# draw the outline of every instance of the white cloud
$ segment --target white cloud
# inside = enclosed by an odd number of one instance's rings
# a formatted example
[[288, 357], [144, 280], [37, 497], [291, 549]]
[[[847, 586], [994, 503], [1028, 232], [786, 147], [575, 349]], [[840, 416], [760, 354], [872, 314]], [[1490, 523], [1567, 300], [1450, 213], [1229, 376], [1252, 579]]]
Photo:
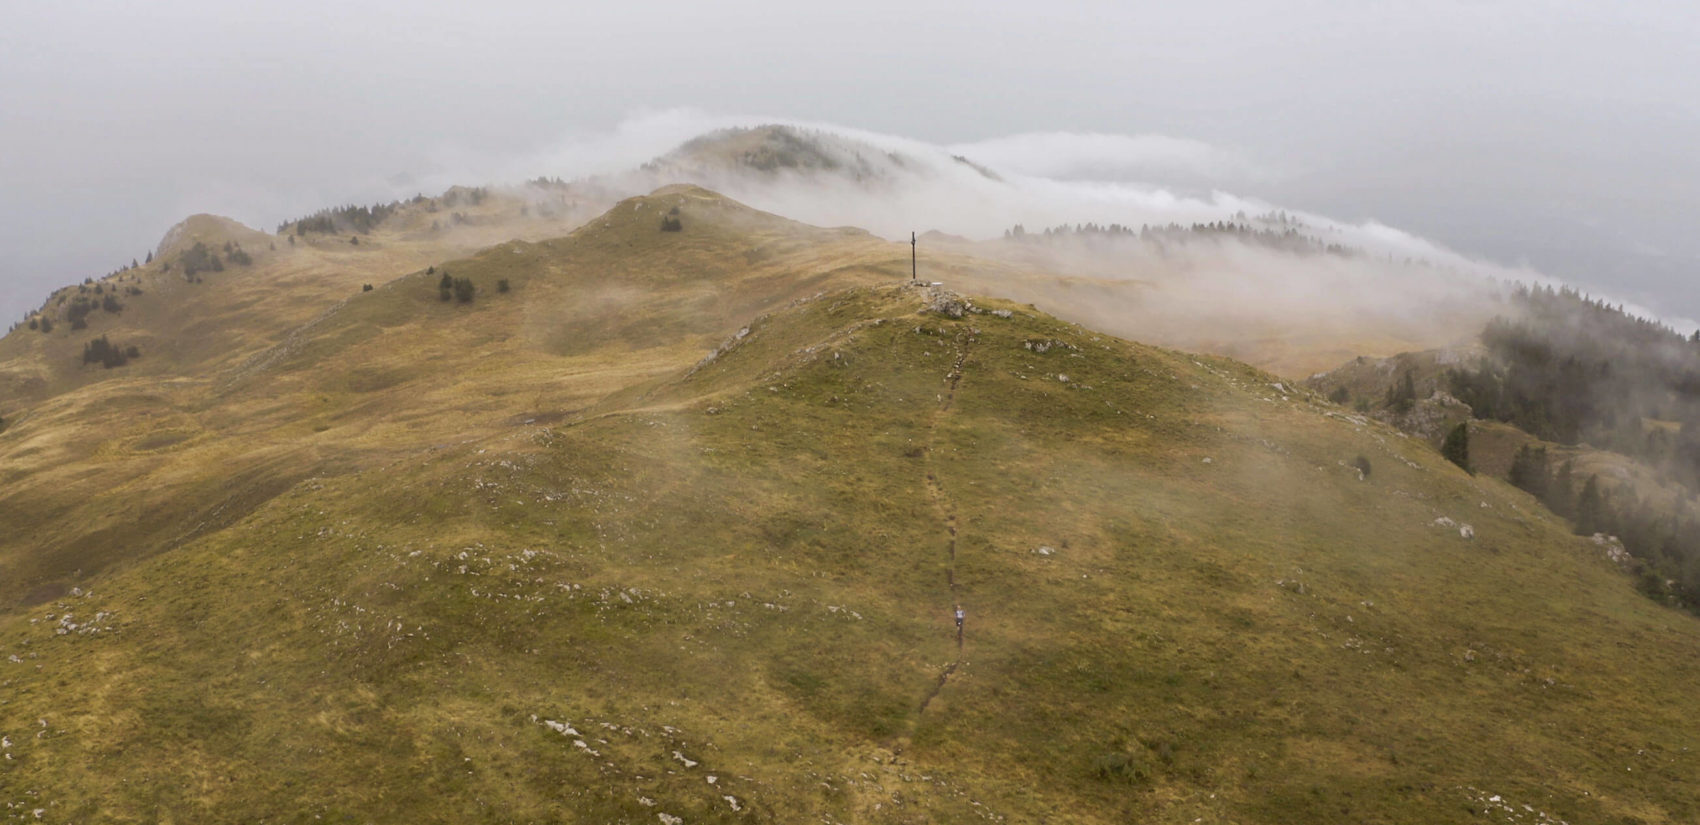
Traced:
[[1060, 180], [1094, 182], [1137, 182], [1174, 181], [1177, 177], [1201, 181], [1251, 180], [1264, 174], [1239, 153], [1196, 140], [1151, 134], [1136, 135], [1060, 132], [1033, 132], [950, 146], [949, 150], [991, 167], [1008, 172]]

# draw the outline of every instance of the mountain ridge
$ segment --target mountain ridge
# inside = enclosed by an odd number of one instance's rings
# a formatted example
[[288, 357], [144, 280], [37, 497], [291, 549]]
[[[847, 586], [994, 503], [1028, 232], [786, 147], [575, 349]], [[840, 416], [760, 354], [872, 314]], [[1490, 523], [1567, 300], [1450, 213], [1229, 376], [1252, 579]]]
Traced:
[[[279, 811], [352, 820], [776, 821], [1450, 821], [1492, 812], [1516, 821], [1689, 821], [1700, 808], [1686, 690], [1700, 671], [1700, 621], [1640, 597], [1608, 548], [1577, 537], [1521, 490], [1455, 469], [1429, 446], [1244, 363], [1126, 341], [1001, 298], [907, 282], [909, 249], [859, 233], [804, 226], [686, 187], [628, 200], [564, 238], [502, 243], [344, 294], [317, 318], [170, 380], [117, 368], [54, 395], [0, 436], [0, 587], [0, 673], [10, 692], [0, 706], [0, 802], [51, 822], [170, 814], [180, 821], [276, 818]], [[472, 280], [471, 301], [440, 295], [442, 278]], [[929, 262], [929, 274], [981, 266], [946, 254]]]

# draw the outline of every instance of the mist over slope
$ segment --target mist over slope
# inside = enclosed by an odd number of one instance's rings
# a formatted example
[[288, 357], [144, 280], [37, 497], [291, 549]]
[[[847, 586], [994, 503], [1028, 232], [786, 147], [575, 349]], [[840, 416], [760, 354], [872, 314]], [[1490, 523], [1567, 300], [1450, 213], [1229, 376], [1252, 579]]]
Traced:
[[[5, 502], [7, 569], [31, 554], [28, 536], [81, 529], [54, 505], [124, 512], [134, 463], [217, 490], [238, 447], [264, 441], [298, 450], [256, 477], [285, 482], [232, 504], [213, 522], [84, 578], [93, 556], [132, 548], [101, 541], [46, 577], [62, 585], [0, 614], [0, 668], [11, 691], [0, 712], [0, 803], [50, 823], [171, 813], [178, 822], [260, 820], [283, 809], [332, 821], [815, 822], [1429, 822], [1522, 811], [1518, 823], [1693, 820], [1696, 720], [1683, 709], [1700, 622], [1639, 598], [1611, 560], [1502, 484], [1470, 478], [1423, 445], [1233, 362], [1124, 342], [1010, 303], [890, 284], [904, 260], [867, 235], [801, 227], [684, 189], [626, 203], [559, 242], [500, 245], [444, 267], [510, 291], [441, 302], [436, 275], [417, 271], [351, 299], [265, 356], [151, 399], [121, 374], [66, 394], [84, 404], [0, 435], [0, 449], [27, 453], [58, 437], [90, 451], [63, 464], [88, 485], [73, 492], [29, 477], [32, 498]], [[150, 505], [188, 510], [211, 503], [204, 487]], [[151, 404], [144, 428], [188, 430], [179, 442], [123, 427]], [[764, 267], [747, 266], [748, 249], [771, 250]], [[961, 636], [949, 619], [956, 604], [969, 611]], [[682, 229], [655, 227], [678, 206]]]
[[[0, 374], [42, 376], [0, 440], [0, 751], [0, 801], [8, 814], [53, 822], [172, 813], [180, 822], [262, 819], [282, 810], [357, 821], [830, 822], [1048, 821], [1431, 822], [1522, 810], [1526, 821], [1693, 821], [1697, 723], [1685, 710], [1700, 621], [1644, 599], [1607, 549], [1576, 537], [1521, 491], [1452, 467], [1430, 448], [1247, 365], [1118, 339], [1007, 300], [907, 284], [910, 249], [860, 230], [812, 227], [685, 185], [622, 201], [565, 233], [425, 263], [432, 254], [500, 232], [556, 232], [578, 212], [543, 215], [543, 205], [590, 198], [572, 183], [540, 182], [513, 193], [466, 191], [391, 207], [335, 210], [284, 224], [262, 249], [243, 226], [192, 219], [154, 261], [53, 298], [39, 315], [54, 331], [19, 329], [0, 342]], [[1352, 253], [1222, 222], [1149, 231], [1098, 226], [980, 241], [928, 235], [927, 273], [954, 284], [1052, 290], [1076, 310], [1158, 292], [1177, 261], [1285, 261], [1295, 269], [1361, 266]], [[140, 360], [108, 367], [73, 360], [89, 335], [145, 342]], [[70, 317], [99, 288], [127, 306]], [[1149, 277], [1117, 277], [1124, 260], [1146, 261]], [[970, 617], [959, 637], [949, 617], [959, 603]]]
[[[907, 239], [911, 230], [929, 233], [920, 246], [923, 263], [943, 249], [1011, 265], [1021, 272], [995, 281], [929, 268], [923, 278], [958, 278], [954, 283], [1035, 303], [1050, 312], [1140, 340], [1227, 354], [1294, 376], [1325, 369], [1355, 355], [1454, 345], [1474, 334], [1493, 313], [1503, 283], [1540, 276], [1474, 262], [1412, 236], [1375, 224], [1352, 226], [1217, 192], [1190, 198], [1150, 185], [1069, 181], [1016, 173], [962, 154], [980, 148], [1006, 163], [1049, 143], [1044, 135], [1018, 145], [945, 148], [885, 136], [780, 125], [726, 129], [695, 138], [635, 170], [589, 180], [614, 192], [677, 180], [689, 180], [774, 212], [816, 224], [861, 226], [890, 239]], [[1195, 147], [1181, 147], [1179, 163], [1201, 163], [1210, 156]], [[1107, 141], [1126, 156], [1141, 149]], [[1159, 153], [1149, 165], [1170, 162]]]

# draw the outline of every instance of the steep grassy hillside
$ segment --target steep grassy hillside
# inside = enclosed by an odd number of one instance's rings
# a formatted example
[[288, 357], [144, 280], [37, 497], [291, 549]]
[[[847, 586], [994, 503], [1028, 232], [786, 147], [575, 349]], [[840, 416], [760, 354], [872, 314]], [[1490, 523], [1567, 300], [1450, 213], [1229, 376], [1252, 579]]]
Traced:
[[[194, 398], [173, 466], [208, 478], [229, 443], [322, 451], [284, 490], [213, 527], [0, 618], [0, 802], [9, 817], [44, 821], [1103, 822], [1689, 822], [1700, 816], [1700, 726], [1686, 705], [1700, 668], [1700, 622], [1640, 598], [1614, 564], [1505, 484], [1466, 476], [1423, 445], [1233, 362], [1134, 345], [1001, 301], [968, 306], [941, 290], [847, 284], [890, 277], [891, 246], [850, 238], [860, 260], [824, 231], [783, 226], [686, 189], [627, 204], [560, 243], [502, 246], [448, 268], [481, 284], [474, 303], [441, 302], [422, 272], [361, 296]], [[6, 450], [85, 420], [69, 407], [0, 434]], [[659, 215], [682, 202], [683, 232], [649, 235]], [[741, 265], [717, 265], [714, 249], [767, 250]], [[492, 295], [482, 285], [501, 275], [511, 292]], [[14, 542], [7, 565], [32, 554]]]
[[[142, 356], [117, 369], [79, 363], [70, 335], [18, 329], [0, 343], [8, 369], [57, 376], [30, 394], [7, 396], [0, 454], [0, 605], [51, 599], [100, 571], [219, 530], [301, 479], [367, 468], [529, 419], [557, 420], [614, 392], [691, 364], [755, 315], [820, 290], [876, 280], [897, 281], [904, 250], [855, 232], [814, 229], [745, 208], [698, 190], [678, 190], [629, 201], [574, 235], [539, 243], [507, 242], [473, 256], [394, 275], [365, 293], [356, 281], [374, 270], [332, 268], [310, 240], [255, 252], [253, 265], [205, 274], [203, 284], [160, 273], [117, 315], [97, 311], [86, 330], [141, 343]], [[411, 259], [371, 239], [332, 251], [399, 265]], [[472, 282], [473, 301], [442, 300], [438, 284], [444, 275]], [[677, 207], [683, 230], [660, 232], [660, 217]]]

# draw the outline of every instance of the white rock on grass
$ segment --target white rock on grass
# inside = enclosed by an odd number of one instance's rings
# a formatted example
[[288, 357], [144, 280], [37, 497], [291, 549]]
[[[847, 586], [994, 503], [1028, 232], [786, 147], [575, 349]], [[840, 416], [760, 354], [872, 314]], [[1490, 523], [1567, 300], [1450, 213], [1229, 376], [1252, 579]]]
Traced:
[[681, 825], [684, 820], [680, 817], [664, 813], [658, 813], [658, 820], [665, 825]]
[[1468, 524], [1461, 524], [1459, 527], [1459, 532], [1462, 539], [1471, 540], [1476, 536], [1472, 526]]

